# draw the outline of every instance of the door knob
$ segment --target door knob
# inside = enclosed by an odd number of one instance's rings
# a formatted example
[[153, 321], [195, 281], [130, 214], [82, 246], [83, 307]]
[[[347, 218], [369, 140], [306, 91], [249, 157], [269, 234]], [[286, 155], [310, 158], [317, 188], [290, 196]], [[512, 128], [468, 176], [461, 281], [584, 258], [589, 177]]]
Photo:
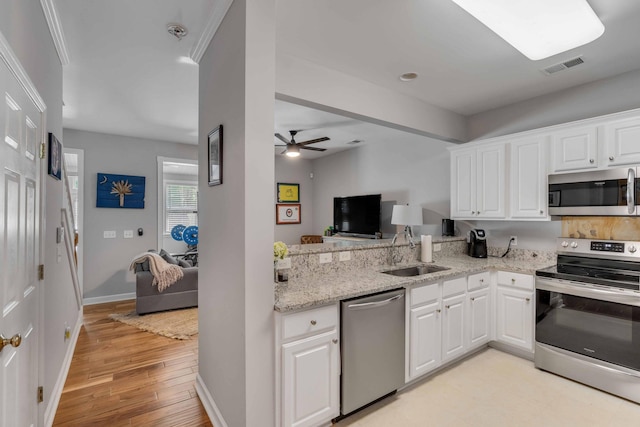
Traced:
[[19, 347], [21, 343], [22, 338], [20, 334], [15, 334], [13, 337], [9, 338], [5, 338], [1, 333], [0, 335], [0, 352], [6, 346], [10, 345], [14, 347]]

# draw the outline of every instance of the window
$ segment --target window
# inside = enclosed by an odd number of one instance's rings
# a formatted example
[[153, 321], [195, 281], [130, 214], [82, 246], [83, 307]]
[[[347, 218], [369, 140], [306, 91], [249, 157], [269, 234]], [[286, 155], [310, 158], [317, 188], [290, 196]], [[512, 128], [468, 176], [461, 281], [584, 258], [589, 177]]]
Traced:
[[165, 182], [165, 233], [170, 233], [172, 228], [176, 225], [181, 224], [187, 226], [194, 225], [198, 225], [197, 219], [198, 207], [198, 189], [196, 183], [176, 182]]

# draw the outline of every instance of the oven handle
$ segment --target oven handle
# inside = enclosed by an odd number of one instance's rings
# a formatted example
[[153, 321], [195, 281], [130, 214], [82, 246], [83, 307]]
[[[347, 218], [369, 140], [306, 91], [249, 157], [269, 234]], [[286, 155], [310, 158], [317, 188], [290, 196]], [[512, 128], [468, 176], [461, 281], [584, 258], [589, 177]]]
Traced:
[[635, 202], [635, 171], [632, 167], [628, 169], [627, 184], [627, 206], [629, 214], [634, 214], [636, 209]]
[[543, 290], [582, 297], [600, 300], [627, 305], [640, 307], [640, 295], [631, 295], [605, 289], [600, 289], [587, 286], [583, 284], [578, 284], [574, 285], [569, 282], [564, 280], [560, 281], [546, 278], [536, 277], [535, 285], [536, 289]]

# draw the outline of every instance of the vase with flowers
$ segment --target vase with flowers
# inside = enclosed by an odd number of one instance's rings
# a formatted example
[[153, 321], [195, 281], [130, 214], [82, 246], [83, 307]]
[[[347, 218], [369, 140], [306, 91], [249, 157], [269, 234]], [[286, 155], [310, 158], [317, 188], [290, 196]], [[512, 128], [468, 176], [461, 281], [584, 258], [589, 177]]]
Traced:
[[285, 243], [281, 241], [276, 241], [273, 246], [274, 254], [274, 281], [278, 283], [278, 271], [277, 269], [278, 261], [285, 258], [288, 254], [288, 248]]

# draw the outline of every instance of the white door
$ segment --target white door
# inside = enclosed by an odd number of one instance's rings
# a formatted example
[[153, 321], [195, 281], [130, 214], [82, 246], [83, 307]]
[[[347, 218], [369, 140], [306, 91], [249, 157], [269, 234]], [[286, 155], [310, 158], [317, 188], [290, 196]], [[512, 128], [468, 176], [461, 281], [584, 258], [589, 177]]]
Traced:
[[442, 335], [442, 361], [445, 362], [453, 359], [463, 354], [466, 350], [465, 343], [465, 321], [464, 316], [465, 294], [455, 296], [442, 299], [443, 306]]
[[640, 163], [640, 119], [635, 119], [618, 122], [605, 126], [605, 140], [607, 143], [607, 161], [609, 166], [633, 164]]
[[465, 150], [463, 151], [453, 151], [451, 154], [451, 218], [470, 218], [476, 215], [476, 154], [475, 150]]
[[282, 377], [283, 397], [283, 425], [289, 427], [312, 427], [325, 423], [339, 414], [339, 361], [338, 332], [334, 330], [287, 344], [282, 345], [283, 369]]
[[0, 426], [35, 426], [37, 422], [38, 348], [38, 308], [39, 286], [37, 271], [40, 251], [39, 236], [39, 194], [40, 164], [38, 150], [42, 137], [42, 114], [9, 69], [4, 61], [0, 60], [0, 125], [2, 130], [0, 144], [0, 246], [0, 333], [7, 339], [13, 338], [13, 342], [5, 345], [0, 353]]
[[501, 145], [477, 148], [477, 178], [476, 215], [479, 217], [492, 218], [505, 218], [505, 202], [505, 144]]
[[597, 128], [594, 126], [590, 127], [564, 130], [552, 134], [553, 164], [553, 171], [556, 172], [573, 170], [598, 168], [597, 137]]
[[546, 137], [542, 136], [511, 142], [511, 167], [510, 194], [511, 206], [510, 217], [515, 218], [548, 219], [547, 210], [547, 197], [548, 193], [546, 168], [547, 162]]
[[489, 289], [485, 288], [472, 292], [468, 293], [469, 303], [469, 348], [473, 348], [481, 346], [489, 341], [490, 325], [490, 304]]
[[533, 351], [533, 313], [532, 294], [531, 292], [507, 288], [499, 286], [496, 292], [497, 313], [496, 316], [496, 339], [501, 342], [519, 347], [529, 351]]
[[430, 371], [436, 368], [440, 365], [441, 355], [441, 336], [440, 305], [438, 301], [433, 301], [435, 302], [411, 309], [410, 316], [410, 344], [409, 367], [409, 377], [413, 379]]

